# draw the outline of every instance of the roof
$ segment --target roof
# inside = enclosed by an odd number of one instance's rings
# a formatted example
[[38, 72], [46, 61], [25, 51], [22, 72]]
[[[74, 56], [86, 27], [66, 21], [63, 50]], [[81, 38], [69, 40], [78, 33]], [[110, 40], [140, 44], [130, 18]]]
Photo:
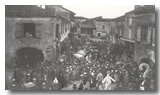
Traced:
[[102, 21], [103, 22], [107, 22], [114, 21], [114, 19], [105, 18], [101, 18], [103, 17], [101, 16], [93, 18], [90, 20]]
[[[147, 13], [151, 13], [155, 12], [155, 6], [153, 5], [147, 5], [140, 7], [126, 13], [127, 14], [140, 14]], [[150, 7], [146, 8], [148, 7], [146, 6], [152, 6]]]
[[10, 17], [54, 17], [55, 15], [55, 11], [53, 11], [45, 9], [42, 8], [37, 6], [38, 5], [5, 5], [5, 16]]
[[125, 15], [123, 15], [114, 19], [116, 21], [124, 21], [125, 19]]
[[74, 19], [87, 19], [87, 18], [80, 16], [75, 16]]
[[64, 18], [60, 16], [56, 16], [56, 18], [58, 18], [65, 22], [71, 23], [70, 20]]
[[114, 19], [99, 19], [95, 21], [100, 21], [107, 22], [114, 21]]
[[58, 7], [59, 7], [65, 10], [70, 12], [71, 13], [75, 15], [75, 14], [77, 14], [72, 11], [63, 7], [62, 5], [47, 5], [45, 6], [50, 6], [55, 7], [53, 6]]
[[85, 22], [80, 23], [80, 27], [83, 28], [96, 28], [95, 23], [94, 24], [93, 20], [86, 20], [88, 21], [83, 21]]

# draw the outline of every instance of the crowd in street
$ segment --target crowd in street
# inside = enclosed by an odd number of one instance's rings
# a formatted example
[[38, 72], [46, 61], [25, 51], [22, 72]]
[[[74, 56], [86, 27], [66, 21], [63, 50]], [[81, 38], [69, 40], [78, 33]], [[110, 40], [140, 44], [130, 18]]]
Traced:
[[[26, 89], [35, 90], [63, 90], [63, 88], [67, 88], [69, 84], [73, 87], [69, 89], [72, 90], [150, 90], [154, 89], [150, 73], [147, 78], [144, 79], [143, 76], [144, 70], [140, 71], [137, 63], [133, 61], [133, 59], [127, 56], [127, 52], [125, 52], [121, 55], [116, 55], [98, 47], [101, 43], [92, 41], [83, 38], [83, 40], [80, 39], [81, 43], [83, 43], [83, 45], [79, 46], [79, 48], [76, 47], [72, 45], [70, 46], [71, 48], [70, 55], [68, 55], [64, 52], [61, 56], [57, 62], [53, 63], [48, 61], [42, 62], [39, 64], [34, 68], [27, 67], [27, 70], [15, 70], [14, 76], [12, 79], [12, 85], [15, 90], [16, 88], [20, 90]], [[77, 58], [72, 55], [78, 50], [82, 50], [87, 53], [83, 56], [85, 57]], [[27, 85], [31, 85], [32, 82], [32, 87], [26, 87], [28, 86]], [[28, 83], [26, 86], [21, 84], [25, 84], [23, 83]], [[101, 42], [104, 44], [106, 44], [106, 42]], [[145, 89], [141, 89], [141, 87], [143, 88]]]

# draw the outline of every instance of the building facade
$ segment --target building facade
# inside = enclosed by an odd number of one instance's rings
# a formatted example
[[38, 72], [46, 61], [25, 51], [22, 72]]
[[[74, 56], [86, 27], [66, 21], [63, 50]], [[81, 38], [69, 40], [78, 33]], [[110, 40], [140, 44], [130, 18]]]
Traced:
[[116, 18], [115, 17], [116, 27], [116, 31], [117, 29], [116, 35], [118, 39], [123, 37], [124, 33], [125, 25], [125, 16], [124, 15]]
[[80, 23], [80, 34], [84, 36], [86, 36], [93, 37], [94, 33], [94, 31], [96, 28], [94, 21], [89, 19], [90, 20], [87, 20], [83, 22]]
[[139, 64], [140, 64], [142, 59], [145, 58], [149, 58], [149, 56], [150, 54], [150, 58], [154, 59], [155, 61], [155, 7], [151, 5], [145, 5], [143, 6], [135, 6], [135, 9], [125, 14], [125, 21], [124, 25], [125, 25], [123, 37], [121, 39], [125, 44], [128, 49], [130, 54], [129, 54], [134, 60], [135, 61]]
[[11, 66], [13, 62], [11, 61], [16, 58], [16, 63], [20, 64], [24, 62], [23, 66], [25, 66], [24, 64], [31, 64], [42, 62], [46, 60], [51, 61], [51, 62], [55, 61], [57, 57], [55, 57], [61, 53], [61, 44], [67, 37], [70, 31], [71, 25], [71, 21], [62, 17], [58, 16], [55, 15], [55, 11], [47, 10], [49, 9], [44, 9], [35, 5], [6, 5], [5, 24], [5, 46], [6, 66]]

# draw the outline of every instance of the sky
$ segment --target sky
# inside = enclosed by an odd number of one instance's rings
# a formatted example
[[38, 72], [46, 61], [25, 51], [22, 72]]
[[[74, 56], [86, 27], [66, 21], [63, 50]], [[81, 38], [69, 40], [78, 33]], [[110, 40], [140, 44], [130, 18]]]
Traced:
[[92, 18], [96, 17], [101, 16], [104, 18], [114, 18], [124, 15], [125, 13], [130, 11], [134, 9], [134, 5], [80, 5], [76, 4], [78, 5], [64, 5], [62, 6], [74, 12], [75, 14], [76, 12], [76, 16], [82, 16], [88, 18]]

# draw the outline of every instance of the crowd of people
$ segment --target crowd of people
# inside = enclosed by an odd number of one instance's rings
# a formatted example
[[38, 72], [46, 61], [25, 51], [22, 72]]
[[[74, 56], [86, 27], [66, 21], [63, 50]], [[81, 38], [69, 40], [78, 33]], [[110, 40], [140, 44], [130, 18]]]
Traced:
[[[101, 43], [106, 44], [106, 42], [97, 42], [91, 41], [88, 39], [78, 39], [84, 44], [78, 47], [78, 48], [73, 45], [69, 46], [71, 47], [70, 56], [66, 54], [65, 51], [58, 61], [54, 63], [48, 61], [42, 62], [35, 67], [36, 68], [31, 68], [27, 65], [27, 70], [15, 70], [14, 76], [12, 79], [12, 85], [16, 90], [18, 86], [18, 90], [24, 89], [37, 90], [62, 90], [70, 85], [72, 85], [72, 89], [71, 87], [70, 90], [150, 90], [154, 89], [150, 73], [147, 78], [144, 79], [142, 75], [144, 74], [144, 70], [142, 71], [139, 70], [139, 65], [135, 62], [132, 60], [134, 59], [127, 56], [127, 52], [125, 52], [121, 55], [116, 55], [109, 52], [108, 53], [109, 49], [105, 50], [99, 47], [98, 47]], [[80, 58], [76, 58], [76, 57], [72, 55], [78, 50], [82, 50], [87, 53], [82, 57]], [[25, 83], [29, 83], [25, 85], [21, 85]], [[143, 85], [144, 89], [140, 89]], [[69, 56], [69, 60], [68, 61], [68, 57]], [[110, 47], [109, 44], [108, 47]]]

